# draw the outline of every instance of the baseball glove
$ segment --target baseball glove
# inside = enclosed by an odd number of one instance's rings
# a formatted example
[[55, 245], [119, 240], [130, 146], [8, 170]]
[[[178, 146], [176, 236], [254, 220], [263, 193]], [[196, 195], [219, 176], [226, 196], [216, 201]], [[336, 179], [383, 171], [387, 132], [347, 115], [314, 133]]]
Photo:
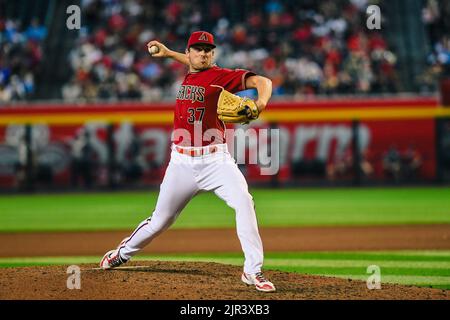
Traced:
[[257, 119], [259, 115], [259, 111], [254, 101], [248, 98], [238, 96], [226, 90], [222, 87], [217, 85], [210, 85], [212, 86], [221, 88], [222, 90], [218, 99], [217, 112], [219, 119], [227, 123], [238, 123], [247, 124], [251, 121]]

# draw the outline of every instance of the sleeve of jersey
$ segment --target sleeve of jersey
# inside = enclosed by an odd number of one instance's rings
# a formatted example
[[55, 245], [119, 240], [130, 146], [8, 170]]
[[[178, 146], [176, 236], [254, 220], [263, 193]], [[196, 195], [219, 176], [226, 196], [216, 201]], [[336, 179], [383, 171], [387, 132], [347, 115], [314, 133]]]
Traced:
[[239, 92], [247, 89], [245, 85], [246, 78], [252, 75], [256, 74], [247, 70], [241, 69], [237, 69], [233, 70], [229, 69], [225, 69], [225, 70], [218, 79], [218, 85], [223, 86], [227, 90], [233, 93]]

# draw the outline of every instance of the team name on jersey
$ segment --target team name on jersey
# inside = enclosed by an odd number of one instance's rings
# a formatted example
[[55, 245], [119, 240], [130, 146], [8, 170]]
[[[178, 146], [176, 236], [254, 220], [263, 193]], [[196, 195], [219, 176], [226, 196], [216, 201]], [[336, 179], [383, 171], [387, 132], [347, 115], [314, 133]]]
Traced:
[[179, 90], [176, 98], [179, 100], [190, 100], [193, 102], [197, 101], [200, 102], [204, 102], [205, 96], [205, 88], [200, 86], [182, 85]]

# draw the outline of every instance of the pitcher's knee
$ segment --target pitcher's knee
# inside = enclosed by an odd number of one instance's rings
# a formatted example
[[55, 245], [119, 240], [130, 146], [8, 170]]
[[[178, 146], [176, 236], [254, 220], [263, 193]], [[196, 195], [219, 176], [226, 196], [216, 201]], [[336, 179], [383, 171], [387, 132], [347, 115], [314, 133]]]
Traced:
[[158, 234], [163, 232], [170, 227], [170, 225], [174, 222], [175, 218], [171, 217], [163, 217], [159, 216], [157, 217], [152, 217], [152, 218], [148, 226], [154, 233]]
[[244, 193], [236, 194], [234, 201], [234, 208], [237, 210], [241, 209], [244, 210], [253, 210], [254, 208], [254, 204], [252, 196], [247, 192]]

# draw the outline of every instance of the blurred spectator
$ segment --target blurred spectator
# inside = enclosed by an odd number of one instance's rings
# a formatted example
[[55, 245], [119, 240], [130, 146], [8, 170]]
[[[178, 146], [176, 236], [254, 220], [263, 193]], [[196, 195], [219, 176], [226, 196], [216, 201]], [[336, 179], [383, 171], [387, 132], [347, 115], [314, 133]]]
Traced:
[[440, 161], [444, 169], [448, 172], [450, 172], [450, 121], [448, 120], [443, 122], [442, 127], [442, 142], [440, 147], [441, 157]]
[[21, 136], [18, 147], [18, 161], [15, 165], [15, 184], [18, 189], [23, 190], [28, 189], [31, 185], [34, 178], [36, 172], [37, 164], [36, 153], [32, 146], [28, 145], [26, 142], [25, 136]]
[[135, 128], [133, 128], [132, 133], [133, 135], [125, 156], [125, 160], [122, 165], [122, 174], [126, 182], [134, 182], [138, 181], [141, 177], [143, 173], [144, 169], [144, 161], [142, 154], [142, 142], [140, 138], [139, 134]]
[[352, 173], [353, 161], [352, 151], [349, 147], [346, 151], [336, 155], [335, 159], [327, 164], [327, 168], [326, 168], [328, 180], [333, 181], [347, 177]]
[[420, 153], [417, 149], [414, 144], [410, 144], [402, 155], [402, 159], [403, 173], [405, 180], [416, 180], [419, 176], [420, 170], [423, 162], [422, 157]]
[[368, 150], [366, 150], [362, 152], [360, 156], [360, 169], [362, 174], [364, 178], [370, 178], [372, 177], [374, 173], [374, 169], [372, 163], [371, 165], [370, 156], [370, 151]]
[[42, 41], [46, 38], [47, 34], [47, 28], [39, 23], [39, 21], [37, 18], [33, 18], [30, 25], [27, 29], [25, 33], [26, 37], [30, 40], [32, 40], [38, 42]]
[[[437, 0], [426, 0], [425, 3], [426, 3], [422, 11], [422, 19], [425, 25], [431, 43], [436, 43], [439, 39], [441, 33], [440, 28], [441, 30], [441, 9]], [[445, 9], [443, 13], [445, 14]]]
[[[327, 164], [327, 178], [331, 181], [333, 181], [355, 175], [354, 165], [353, 150], [349, 147], [346, 151], [335, 157], [335, 159]], [[360, 158], [359, 169], [363, 179], [368, 179], [373, 175], [374, 171], [373, 167], [369, 160], [369, 151], [365, 150], [364, 152], [361, 152]]]
[[77, 83], [75, 79], [72, 79], [70, 83], [65, 84], [62, 89], [62, 93], [63, 99], [72, 102], [79, 100], [81, 97], [82, 89], [81, 91], [81, 86]]
[[78, 186], [80, 177], [85, 187], [88, 188], [92, 187], [94, 182], [95, 158], [94, 151], [90, 141], [90, 135], [88, 131], [82, 131], [77, 134], [72, 144], [72, 148], [71, 152], [72, 158], [72, 171], [71, 180], [74, 187]]
[[344, 64], [341, 76], [345, 79], [346, 86], [359, 93], [366, 93], [370, 90], [373, 79], [373, 75], [370, 66], [370, 62], [367, 57], [362, 51], [356, 50], [357, 51], [352, 51], [344, 62]]
[[383, 156], [382, 163], [383, 171], [387, 178], [392, 179], [396, 182], [400, 182], [401, 172], [401, 157], [400, 153], [395, 145], [391, 145], [388, 151]]

